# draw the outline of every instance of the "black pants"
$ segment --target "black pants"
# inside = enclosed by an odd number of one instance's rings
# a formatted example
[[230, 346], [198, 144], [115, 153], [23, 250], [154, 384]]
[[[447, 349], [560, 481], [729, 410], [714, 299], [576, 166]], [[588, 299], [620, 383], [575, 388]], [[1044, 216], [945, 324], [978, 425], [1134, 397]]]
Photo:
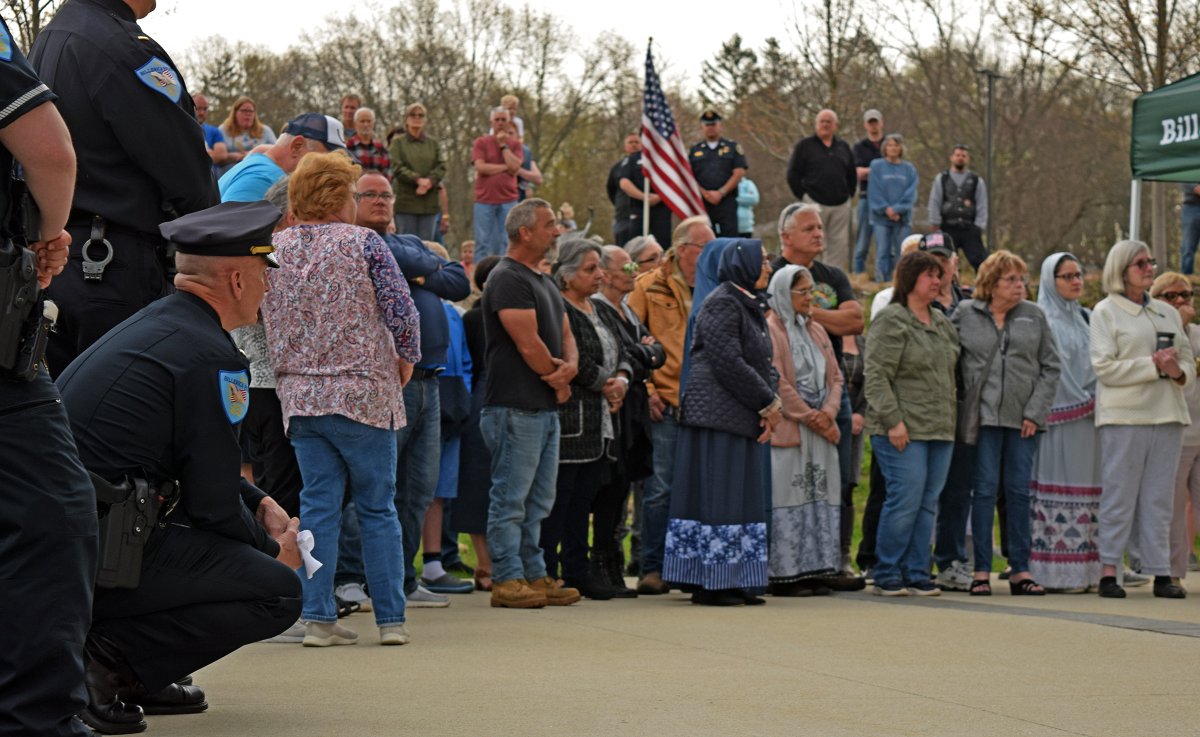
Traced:
[[973, 268], [978, 269], [980, 265], [988, 256], [988, 252], [983, 242], [981, 229], [973, 224], [960, 226], [943, 224], [941, 230], [951, 236], [956, 247], [961, 250]]
[[[35, 735], [41, 737], [91, 734], [73, 717], [87, 705], [87, 695], [83, 687], [84, 643], [91, 614], [97, 550], [97, 520], [95, 496], [91, 482], [79, 460], [63, 405], [55, 399], [46, 373], [29, 385], [0, 381], [0, 582], [0, 626], [5, 630], [0, 650], [0, 736]], [[30, 396], [42, 398], [27, 403], [20, 400]]]
[[862, 524], [862, 536], [856, 558], [856, 562], [861, 571], [875, 566], [877, 562], [876, 551], [877, 531], [882, 508], [886, 497], [886, 483], [876, 457], [873, 453], [869, 466], [869, 494], [864, 510]]
[[539, 542], [542, 549], [548, 576], [557, 576], [561, 562], [561, 578], [574, 582], [585, 580], [589, 574], [588, 539], [588, 525], [593, 502], [605, 479], [607, 461], [595, 461], [587, 463], [559, 463], [555, 499], [550, 513], [542, 522]]
[[624, 517], [630, 486], [630, 481], [627, 473], [618, 471], [615, 463], [609, 479], [598, 491], [592, 504], [593, 526], [592, 537], [594, 551], [606, 556], [617, 558], [621, 552], [621, 545], [617, 538], [617, 530]]
[[242, 427], [254, 461], [255, 484], [269, 495], [292, 517], [299, 516], [300, 503], [299, 496], [303, 483], [293, 447], [284, 432], [282, 410], [276, 390], [267, 388], [251, 388], [249, 410]]
[[[90, 227], [73, 223], [67, 229], [72, 238], [69, 260], [62, 274], [56, 276], [47, 292], [49, 298], [55, 301], [60, 310], [56, 331], [50, 338], [47, 351], [47, 361], [52, 376], [58, 377], [71, 361], [115, 326], [151, 302], [168, 294], [174, 289], [167, 280], [163, 257], [163, 240], [157, 236], [110, 226], [105, 236], [113, 247], [113, 259], [106, 267], [101, 281], [83, 281], [82, 249], [90, 234]], [[94, 243], [88, 250], [93, 260], [104, 258], [105, 247]]]
[[141, 583], [137, 589], [100, 589], [96, 591], [92, 632], [115, 646], [148, 692], [153, 693], [179, 679], [222, 658], [243, 645], [274, 636], [295, 623], [301, 611], [301, 581], [294, 570], [246, 544], [210, 532], [174, 525], [155, 530], [146, 549]]
[[715, 205], [705, 202], [706, 212], [710, 219], [715, 233], [718, 237], [738, 237], [736, 196], [727, 196]]

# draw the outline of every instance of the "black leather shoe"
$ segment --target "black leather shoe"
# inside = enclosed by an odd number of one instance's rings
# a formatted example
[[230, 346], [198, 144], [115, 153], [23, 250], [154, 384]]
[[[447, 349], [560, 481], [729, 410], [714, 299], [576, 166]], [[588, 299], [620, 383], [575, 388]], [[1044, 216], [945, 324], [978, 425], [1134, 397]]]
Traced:
[[122, 689], [120, 693], [122, 700], [129, 706], [140, 706], [145, 715], [160, 715], [198, 713], [207, 710], [208, 706], [204, 692], [198, 686], [173, 683], [153, 694], [147, 694], [140, 688]]
[[568, 579], [564, 579], [564, 585], [568, 587], [578, 589], [581, 594], [586, 597], [593, 600], [609, 600], [615, 597], [617, 592], [605, 583], [589, 575], [587, 578], [579, 580]]
[[94, 730], [102, 734], [130, 734], [139, 733], [147, 729], [142, 709], [138, 706], [122, 702], [118, 695], [121, 681], [117, 674], [89, 657], [85, 674], [85, 683], [89, 697], [89, 704], [79, 716], [82, 721]]
[[1186, 598], [1186, 591], [1179, 585], [1173, 582], [1170, 577], [1160, 577], [1156, 576], [1153, 586], [1153, 593], [1155, 597], [1175, 599], [1182, 599]]
[[1124, 588], [1117, 584], [1115, 576], [1106, 576], [1101, 578], [1098, 591], [1099, 596], [1105, 598], [1126, 598], [1126, 593]]

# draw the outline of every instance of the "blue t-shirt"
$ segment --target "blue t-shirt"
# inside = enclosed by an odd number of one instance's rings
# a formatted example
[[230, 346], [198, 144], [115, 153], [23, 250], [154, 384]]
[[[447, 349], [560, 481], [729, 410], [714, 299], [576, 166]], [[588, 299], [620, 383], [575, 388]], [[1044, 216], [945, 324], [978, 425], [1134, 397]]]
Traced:
[[206, 145], [207, 149], [211, 149], [218, 143], [225, 143], [224, 135], [218, 127], [205, 123], [202, 126], [204, 132]]
[[218, 183], [222, 202], [251, 202], [261, 200], [271, 185], [286, 174], [267, 154], [258, 153], [250, 155], [223, 175]]

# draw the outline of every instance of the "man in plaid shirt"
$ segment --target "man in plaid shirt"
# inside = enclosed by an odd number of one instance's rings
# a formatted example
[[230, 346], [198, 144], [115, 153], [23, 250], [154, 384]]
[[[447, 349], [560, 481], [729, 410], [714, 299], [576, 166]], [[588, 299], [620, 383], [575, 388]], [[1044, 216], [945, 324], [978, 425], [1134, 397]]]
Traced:
[[355, 134], [347, 140], [347, 147], [354, 158], [365, 170], [377, 171], [385, 176], [390, 183], [392, 178], [390, 156], [385, 142], [375, 135], [375, 114], [370, 108], [360, 107], [354, 114]]

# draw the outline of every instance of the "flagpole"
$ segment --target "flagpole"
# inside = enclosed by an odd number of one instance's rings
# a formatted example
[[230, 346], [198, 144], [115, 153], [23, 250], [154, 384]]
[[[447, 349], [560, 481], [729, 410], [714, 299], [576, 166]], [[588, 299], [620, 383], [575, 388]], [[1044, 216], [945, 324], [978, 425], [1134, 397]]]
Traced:
[[[643, 176], [643, 225], [642, 238], [646, 238], [649, 234], [650, 207], [648, 202], [650, 186], [650, 181], [648, 176]], [[652, 47], [653, 37], [648, 37], [648, 51]], [[659, 244], [666, 248], [665, 244]]]

